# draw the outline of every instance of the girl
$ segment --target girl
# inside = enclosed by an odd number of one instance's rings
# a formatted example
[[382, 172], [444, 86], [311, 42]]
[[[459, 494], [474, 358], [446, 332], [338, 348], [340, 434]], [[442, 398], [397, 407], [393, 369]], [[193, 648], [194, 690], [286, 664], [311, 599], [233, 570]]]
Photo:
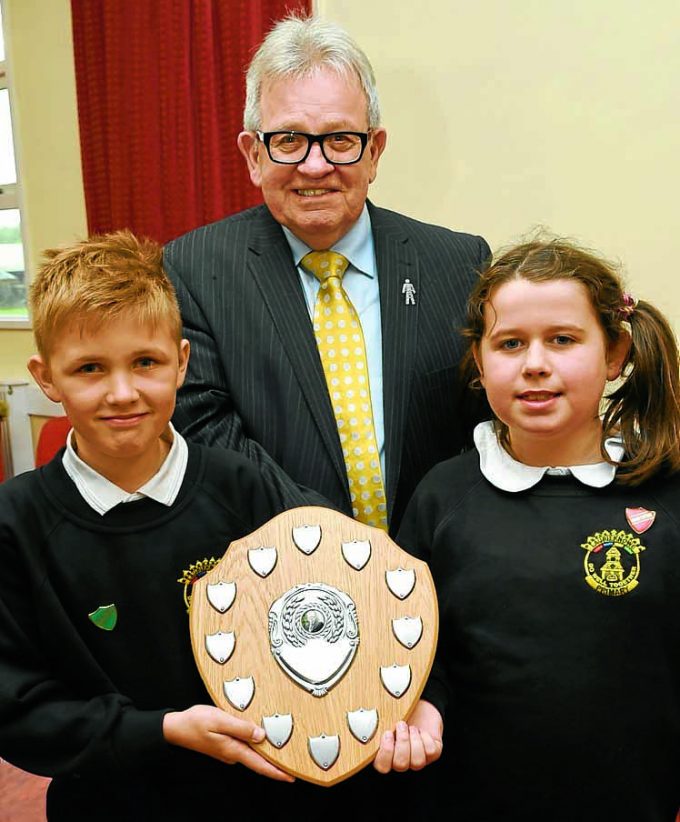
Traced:
[[[671, 822], [680, 806], [680, 473], [680, 393], [677, 346], [667, 322], [655, 308], [626, 294], [610, 264], [563, 241], [533, 241], [508, 251], [482, 275], [469, 299], [466, 334], [470, 340], [466, 369], [484, 389], [495, 418], [475, 428], [476, 449], [435, 467], [420, 484], [406, 514], [399, 537], [400, 545], [428, 560], [440, 595], [440, 644], [434, 672], [424, 696], [444, 713], [448, 731], [440, 779], [453, 820], [471, 820]], [[607, 398], [602, 418], [600, 408], [606, 382], [625, 377]]]

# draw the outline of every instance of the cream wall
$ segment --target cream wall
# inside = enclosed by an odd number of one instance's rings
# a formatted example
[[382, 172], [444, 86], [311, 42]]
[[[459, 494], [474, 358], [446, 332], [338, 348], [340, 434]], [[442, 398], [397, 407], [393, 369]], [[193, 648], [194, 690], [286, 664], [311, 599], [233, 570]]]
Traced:
[[[12, 99], [14, 124], [18, 134], [17, 157], [23, 197], [22, 206], [29, 276], [34, 270], [43, 249], [68, 242], [87, 233], [79, 146], [69, 0], [2, 0], [13, 94]], [[34, 349], [30, 330], [0, 330], [0, 379], [27, 378], [25, 362]]]
[[[493, 248], [511, 241], [539, 223], [573, 237], [625, 262], [632, 290], [657, 302], [680, 329], [680, 279], [676, 273], [680, 184], [680, 119], [675, 108], [680, 67], [680, 51], [676, 47], [680, 8], [676, 0], [569, 0], [422, 0], [416, 4], [383, 0], [315, 0], [318, 11], [347, 27], [369, 54], [377, 74], [390, 141], [371, 195], [376, 202], [426, 220], [485, 235]], [[3, 0], [15, 84], [15, 114], [20, 131], [19, 160], [24, 187], [30, 268], [41, 249], [86, 233], [78, 141], [69, 0]], [[0, 379], [25, 375], [24, 364], [32, 345], [29, 331], [0, 331]]]
[[660, 304], [680, 330], [680, 277], [677, 271], [680, 206], [680, 119], [678, 108], [680, 4], [675, 0], [486, 0], [423, 0], [413, 3], [390, 0], [316, 0], [319, 12], [346, 27], [368, 53], [377, 76], [389, 141], [371, 197], [381, 204], [433, 222], [485, 235], [494, 249], [513, 240], [540, 223], [624, 261], [632, 290]]

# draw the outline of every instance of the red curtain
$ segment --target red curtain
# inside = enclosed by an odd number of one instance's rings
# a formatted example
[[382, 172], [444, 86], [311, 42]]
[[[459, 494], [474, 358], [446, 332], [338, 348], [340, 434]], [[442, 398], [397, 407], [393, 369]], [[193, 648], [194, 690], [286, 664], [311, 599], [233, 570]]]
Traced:
[[245, 164], [235, 144], [241, 129], [246, 67], [255, 49], [274, 21], [291, 11], [311, 11], [311, 0], [71, 0], [80, 134], [87, 217], [89, 232], [104, 232], [126, 227], [164, 243], [190, 229], [261, 202], [259, 192], [250, 184]]

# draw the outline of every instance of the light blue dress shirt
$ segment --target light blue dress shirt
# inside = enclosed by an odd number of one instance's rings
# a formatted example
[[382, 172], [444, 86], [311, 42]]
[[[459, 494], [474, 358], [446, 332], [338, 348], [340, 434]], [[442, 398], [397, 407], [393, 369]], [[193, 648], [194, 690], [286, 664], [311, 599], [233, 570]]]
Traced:
[[[349, 260], [349, 265], [343, 277], [343, 286], [359, 316], [365, 341], [370, 390], [376, 439], [384, 482], [386, 482], [385, 465], [381, 319], [378, 276], [370, 217], [365, 204], [361, 215], [352, 227], [330, 250], [340, 253]], [[315, 276], [301, 267], [300, 262], [304, 256], [312, 250], [283, 225], [282, 227], [298, 270], [310, 317], [313, 322], [314, 309], [320, 284]]]

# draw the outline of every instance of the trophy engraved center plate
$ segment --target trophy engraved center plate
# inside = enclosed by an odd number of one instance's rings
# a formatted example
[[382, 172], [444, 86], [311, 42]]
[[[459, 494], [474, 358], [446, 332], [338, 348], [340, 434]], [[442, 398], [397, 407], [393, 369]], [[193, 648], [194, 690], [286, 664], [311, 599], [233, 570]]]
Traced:
[[218, 564], [192, 586], [190, 614], [191, 640], [198, 669], [215, 704], [234, 715], [245, 717], [264, 727], [265, 741], [252, 747], [274, 764], [297, 777], [327, 787], [344, 780], [374, 760], [383, 732], [394, 729], [397, 721], [407, 719], [419, 699], [434, 659], [438, 628], [436, 593], [427, 565], [404, 552], [382, 531], [325, 508], [304, 507], [282, 513], [251, 534], [231, 544]]
[[330, 688], [340, 680], [353, 661], [359, 640], [355, 603], [347, 594], [322, 583], [297, 585], [272, 604], [269, 613], [270, 645], [274, 658], [292, 679], [315, 696], [325, 696]]

